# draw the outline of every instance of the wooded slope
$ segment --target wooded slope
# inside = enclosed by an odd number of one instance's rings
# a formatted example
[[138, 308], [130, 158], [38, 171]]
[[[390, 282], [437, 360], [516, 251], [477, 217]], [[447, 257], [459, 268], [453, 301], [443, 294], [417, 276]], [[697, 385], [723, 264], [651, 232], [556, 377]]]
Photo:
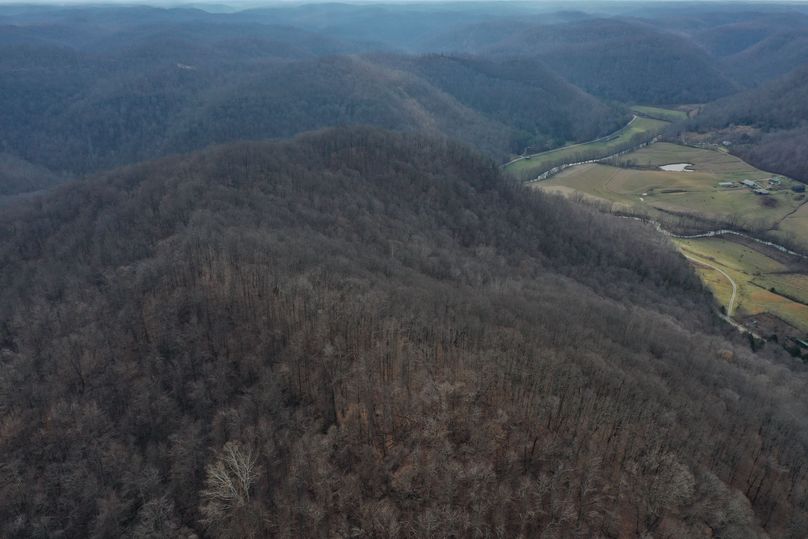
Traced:
[[126, 11], [118, 34], [109, 37], [106, 25], [93, 26], [70, 20], [59, 25], [62, 34], [74, 29], [83, 37], [68, 39], [52, 28], [17, 26], [0, 27], [0, 151], [17, 161], [44, 168], [42, 176], [26, 183], [0, 174], [0, 192], [17, 193], [33, 185], [50, 183], [47, 176], [80, 175], [220, 143], [242, 140], [287, 137], [309, 130], [343, 125], [366, 125], [452, 137], [472, 145], [501, 162], [529, 147], [533, 151], [608, 134], [625, 124], [631, 118], [626, 109], [591, 96], [536, 62], [514, 63], [455, 57], [353, 54], [366, 48], [298, 29], [276, 26], [203, 20], [158, 20], [136, 26]]
[[527, 191], [503, 179], [492, 162], [456, 145], [435, 139], [356, 128], [307, 135], [290, 142], [244, 143], [122, 169], [73, 185], [0, 214], [0, 534], [9, 537], [62, 534], [67, 537], [151, 536], [308, 537], [359, 534], [376, 537], [483, 536], [668, 536], [799, 537], [806, 527], [805, 370], [772, 352], [752, 353], [746, 343], [723, 336], [706, 293], [684, 259], [651, 229]]
[[733, 144], [732, 151], [762, 169], [782, 173], [808, 183], [808, 155], [804, 150], [808, 141], [808, 64], [798, 67], [787, 75], [770, 82], [760, 87], [707, 105], [701, 115], [691, 123], [691, 127], [700, 131], [748, 126], [754, 128], [725, 135]]

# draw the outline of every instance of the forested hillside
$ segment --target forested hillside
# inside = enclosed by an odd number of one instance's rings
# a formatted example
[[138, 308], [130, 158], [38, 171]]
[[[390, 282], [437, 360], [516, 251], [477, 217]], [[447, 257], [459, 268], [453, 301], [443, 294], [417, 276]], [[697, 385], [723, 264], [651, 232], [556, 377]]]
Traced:
[[62, 179], [45, 168], [31, 163], [9, 154], [0, 153], [0, 197], [7, 195], [36, 191], [50, 187], [60, 183]]
[[753, 128], [731, 131], [725, 135], [733, 144], [732, 151], [748, 159], [758, 167], [782, 173], [808, 182], [808, 156], [804, 150], [808, 141], [808, 64], [799, 67], [792, 72], [757, 89], [748, 91], [707, 105], [700, 116], [692, 122], [692, 128], [704, 132], [715, 129], [732, 128], [739, 126], [747, 126]]
[[0, 213], [0, 467], [0, 536], [54, 536], [369, 537], [506, 536], [802, 537], [806, 526], [806, 372], [771, 349], [755, 353], [735, 336], [722, 334], [706, 293], [684, 260], [653, 229], [528, 191], [503, 179], [492, 161], [444, 140], [358, 128], [310, 134], [288, 142], [242, 143], [111, 171]]
[[[535, 150], [604, 135], [624, 125], [630, 117], [624, 107], [596, 99], [536, 63], [494, 63], [484, 59], [380, 54], [345, 54], [365, 47], [291, 28], [242, 23], [161, 21], [139, 26], [124, 17], [123, 28], [114, 38], [107, 35], [106, 27], [77, 22], [78, 36], [65, 36], [53, 29], [44, 35], [22, 24], [0, 32], [0, 77], [0, 150], [18, 161], [41, 166], [42, 176], [30, 184], [48, 184], [51, 177], [82, 174], [222, 142], [290, 136], [307, 130], [339, 125], [366, 124], [406, 131], [421, 131], [458, 138], [501, 161], [530, 147]], [[28, 188], [24, 182], [0, 179], [0, 192]]]
[[787, 75], [755, 90], [750, 91], [707, 105], [695, 125], [726, 126], [731, 124], [742, 125], [749, 125], [766, 130], [779, 129], [788, 129], [800, 126], [808, 122], [808, 64], [798, 67]]
[[630, 120], [629, 112], [595, 98], [564, 80], [535, 59], [509, 58], [461, 57], [433, 54], [417, 56], [389, 56], [378, 59], [383, 63], [415, 74], [454, 98], [462, 104], [491, 118], [495, 118], [518, 133], [511, 144], [512, 152], [524, 150], [539, 151], [558, 146], [570, 141], [586, 141], [616, 130]]
[[703, 12], [688, 10], [686, 14], [678, 13], [657, 17], [654, 21], [675, 32], [683, 33], [714, 56], [717, 65], [741, 87], [751, 88], [788, 73], [797, 66], [808, 61], [808, 16], [803, 5], [798, 4], [766, 6], [750, 5], [742, 7], [730, 4], [712, 4]]
[[[401, 2], [345, 4], [206, 5], [199, 7], [0, 5], [0, 538], [312, 538], [531, 537], [805, 539], [808, 520], [808, 367], [785, 351], [777, 332], [768, 340], [736, 332], [686, 258], [653, 225], [614, 216], [587, 195], [556, 196], [518, 184], [500, 166], [513, 159], [532, 180], [531, 167], [591, 151], [616, 152], [658, 134], [725, 146], [761, 168], [808, 180], [808, 66], [808, 7], [718, 3]], [[659, 191], [694, 209], [725, 176], [706, 176], [699, 160], [681, 160], [698, 167]], [[644, 185], [660, 163], [697, 151], [730, 180], [758, 170], [713, 152], [658, 143], [682, 153], [622, 170]], [[779, 205], [783, 216], [803, 200], [790, 180], [769, 197], [745, 193], [751, 212]], [[592, 183], [608, 201], [651, 198], [634, 185], [621, 194], [605, 172]], [[797, 303], [802, 280], [755, 283], [744, 283]], [[722, 272], [730, 317], [741, 290], [723, 270], [705, 263], [700, 273]], [[667, 115], [672, 124], [641, 117], [645, 113]], [[711, 190], [689, 190], [701, 177]], [[772, 258], [771, 272], [791, 270]], [[619, 170], [611, 163], [580, 168]]]
[[443, 50], [456, 50], [486, 54], [515, 56], [539, 59], [573, 83], [595, 95], [625, 102], [652, 103], [695, 103], [709, 101], [736, 91], [736, 84], [725, 76], [707, 53], [683, 36], [663, 31], [646, 22], [615, 19], [573, 19], [569, 22], [552, 24], [524, 24], [481, 23], [451, 33], [435, 43], [443, 41]]
[[306, 5], [214, 12], [194, 8], [9, 6], [0, 8], [0, 153], [17, 164], [26, 163], [25, 181], [0, 175], [0, 193], [24, 192], [87, 173], [234, 140], [286, 137], [311, 129], [343, 125], [367, 124], [404, 131], [421, 131], [461, 139], [500, 161], [525, 151], [536, 152], [567, 143], [585, 141], [610, 133], [629, 121], [624, 104], [705, 103], [769, 80], [808, 57], [808, 16], [795, 7], [785, 14], [782, 9], [729, 11], [720, 6], [610, 6], [592, 13], [550, 5], [480, 3], [473, 5]]

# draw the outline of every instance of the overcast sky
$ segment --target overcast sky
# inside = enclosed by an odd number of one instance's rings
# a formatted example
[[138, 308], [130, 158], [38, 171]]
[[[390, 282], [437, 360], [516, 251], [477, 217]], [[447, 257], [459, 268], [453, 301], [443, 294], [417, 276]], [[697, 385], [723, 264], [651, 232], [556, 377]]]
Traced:
[[[106, 0], [102, 1], [72, 0], [53, 1], [49, 0], [0, 0], [0, 4], [7, 5], [39, 4], [54, 5], [101, 5], [105, 4], [128, 5], [144, 5], [167, 6], [189, 5], [202, 6], [206, 4], [217, 5], [246, 6], [282, 4], [323, 3], [333, 2], [351, 4], [376, 3], [404, 3], [449, 2], [454, 0], [275, 0], [269, 1], [256, 0], [214, 1], [205, 2], [173, 1], [169, 0], [159, 1]], [[808, 0], [756, 0], [752, 1], [744, 0], [681, 0], [682, 2], [715, 3], [744, 3], [748, 4], [767, 3], [792, 4], [807, 4]], [[637, 3], [660, 2], [669, 2], [673, 0], [584, 0], [579, 2], [575, 1], [568, 2], [569, 4], [600, 3]], [[545, 2], [540, 0], [534, 3], [563, 4], [558, 0], [549, 0]], [[455, 0], [463, 2], [474, 1], [504, 1], [502, 0]]]
[[409, 4], [467, 2], [504, 2], [511, 1], [536, 4], [538, 8], [542, 3], [552, 10], [571, 9], [590, 10], [597, 4], [605, 5], [612, 4], [674, 3], [725, 4], [735, 3], [740, 4], [753, 4], [808, 5], [808, 0], [630, 0], [533, 0], [443, 0], [229, 0], [220, 1], [214, 0], [145, 0], [141, 1], [125, 0], [105, 0], [99, 1], [77, 0], [0, 0], [0, 6], [41, 5], [66, 6], [93, 5], [145, 5], [168, 8], [185, 6], [198, 8], [213, 12], [237, 11], [264, 6], [329, 3], [360, 4]]

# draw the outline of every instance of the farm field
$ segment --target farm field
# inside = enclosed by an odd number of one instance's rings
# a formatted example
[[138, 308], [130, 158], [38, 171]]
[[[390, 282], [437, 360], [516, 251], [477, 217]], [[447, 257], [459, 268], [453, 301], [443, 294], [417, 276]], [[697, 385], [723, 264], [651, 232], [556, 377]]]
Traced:
[[683, 111], [650, 106], [642, 106], [639, 105], [631, 107], [631, 110], [638, 114], [646, 115], [648, 117], [662, 120], [672, 122], [686, 119], [688, 114]]
[[588, 159], [604, 157], [619, 150], [620, 146], [630, 141], [633, 136], [650, 133], [659, 133], [669, 122], [643, 117], [637, 117], [631, 124], [612, 136], [586, 143], [571, 145], [544, 152], [514, 161], [505, 166], [506, 170], [521, 178], [536, 176], [547, 170], [552, 165], [564, 161], [575, 161], [579, 158]]
[[804, 252], [808, 250], [808, 203], [805, 203], [779, 223], [773, 234], [782, 240], [797, 244]]
[[[769, 186], [767, 180], [773, 175], [757, 169], [737, 158], [726, 153], [665, 143], [658, 143], [617, 158], [613, 164], [591, 164], [572, 167], [547, 180], [531, 184], [536, 188], [559, 193], [579, 192], [595, 199], [615, 204], [622, 209], [657, 218], [672, 214], [695, 214], [730, 223], [740, 223], [769, 229], [776, 226], [786, 218], [782, 225], [783, 234], [808, 235], [808, 227], [800, 226], [808, 220], [808, 212], [803, 205], [805, 201], [790, 190], [793, 181], [783, 178], [780, 185]], [[770, 195], [757, 195], [750, 189], [737, 184], [744, 179], [756, 181], [770, 190]], [[660, 165], [689, 164], [689, 170], [678, 172], [659, 170]], [[720, 182], [736, 182], [733, 187], [721, 187]], [[627, 165], [633, 168], [622, 168], [617, 164]]]
[[[803, 333], [808, 332], [808, 275], [807, 270], [773, 258], [761, 250], [724, 238], [705, 238], [701, 239], [675, 239], [675, 244], [685, 254], [719, 267], [735, 281], [738, 288], [735, 304], [734, 315], [738, 320], [763, 313], [769, 313], [781, 319]], [[732, 292], [732, 286], [724, 275], [706, 265], [695, 263], [696, 271], [726, 311]]]
[[[792, 180], [780, 177], [780, 185], [768, 184], [773, 175], [757, 169], [728, 153], [665, 143], [658, 143], [617, 158], [611, 164], [588, 164], [569, 168], [547, 180], [530, 184], [535, 188], [566, 195], [582, 196], [588, 200], [608, 203], [615, 209], [660, 220], [673, 214], [699, 215], [728, 223], [740, 223], [766, 228], [773, 234], [808, 251], [808, 207], [805, 197], [791, 191]], [[711, 290], [720, 304], [728, 308], [733, 288], [725, 275], [708, 265], [716, 266], [732, 277], [738, 287], [733, 316], [739, 320], [760, 315], [773, 316], [793, 328], [788, 331], [808, 332], [808, 267], [794, 267], [795, 262], [788, 257], [724, 237], [690, 239], [676, 239], [675, 244], [685, 254], [702, 262], [691, 261], [703, 281]], [[738, 183], [742, 180], [752, 180], [771, 190], [769, 195], [759, 195]], [[658, 167], [673, 164], [689, 164], [686, 171], [663, 171]], [[721, 187], [720, 182], [734, 182], [733, 187]]]

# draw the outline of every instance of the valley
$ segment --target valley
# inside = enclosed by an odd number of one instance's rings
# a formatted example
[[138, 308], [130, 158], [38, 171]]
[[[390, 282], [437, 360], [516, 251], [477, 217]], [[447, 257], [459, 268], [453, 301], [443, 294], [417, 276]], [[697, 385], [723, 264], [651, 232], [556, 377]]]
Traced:
[[[685, 256], [692, 257], [715, 266], [711, 268], [699, 263], [694, 264], [698, 273], [710, 288], [728, 315], [745, 322], [751, 331], [767, 336], [778, 333], [770, 328], [761, 328], [758, 317], [763, 314], [773, 315], [797, 330], [777, 337], [803, 338], [808, 332], [808, 266], [790, 258], [776, 255], [770, 251], [747, 243], [721, 238], [704, 238], [700, 239], [673, 239], [674, 243]], [[730, 307], [734, 287], [728, 281], [730, 277], [737, 285], [737, 296]]]
[[676, 2], [370, 2], [159, 5], [0, 2], [0, 538], [107, 539], [512, 538], [805, 539], [808, 513], [808, 3]]
[[766, 337], [774, 336], [792, 346], [808, 334], [808, 259], [795, 256], [738, 235], [724, 234], [719, 236], [691, 238], [686, 236], [720, 228], [744, 231], [747, 235], [785, 244], [788, 249], [803, 253], [808, 252], [808, 204], [799, 182], [760, 170], [723, 151], [685, 146], [668, 142], [659, 142], [602, 163], [578, 165], [565, 169], [546, 180], [530, 183], [531, 187], [547, 192], [576, 197], [603, 207], [609, 212], [636, 216], [653, 221], [674, 232], [673, 243], [690, 261], [725, 313], [733, 317], [754, 333]]
[[568, 145], [541, 153], [520, 157], [507, 163], [504, 168], [508, 172], [526, 181], [544, 173], [556, 166], [580, 161], [603, 158], [650, 139], [667, 126], [669, 122], [642, 116], [634, 115], [631, 121], [624, 127], [616, 132], [601, 138], [588, 142]]

